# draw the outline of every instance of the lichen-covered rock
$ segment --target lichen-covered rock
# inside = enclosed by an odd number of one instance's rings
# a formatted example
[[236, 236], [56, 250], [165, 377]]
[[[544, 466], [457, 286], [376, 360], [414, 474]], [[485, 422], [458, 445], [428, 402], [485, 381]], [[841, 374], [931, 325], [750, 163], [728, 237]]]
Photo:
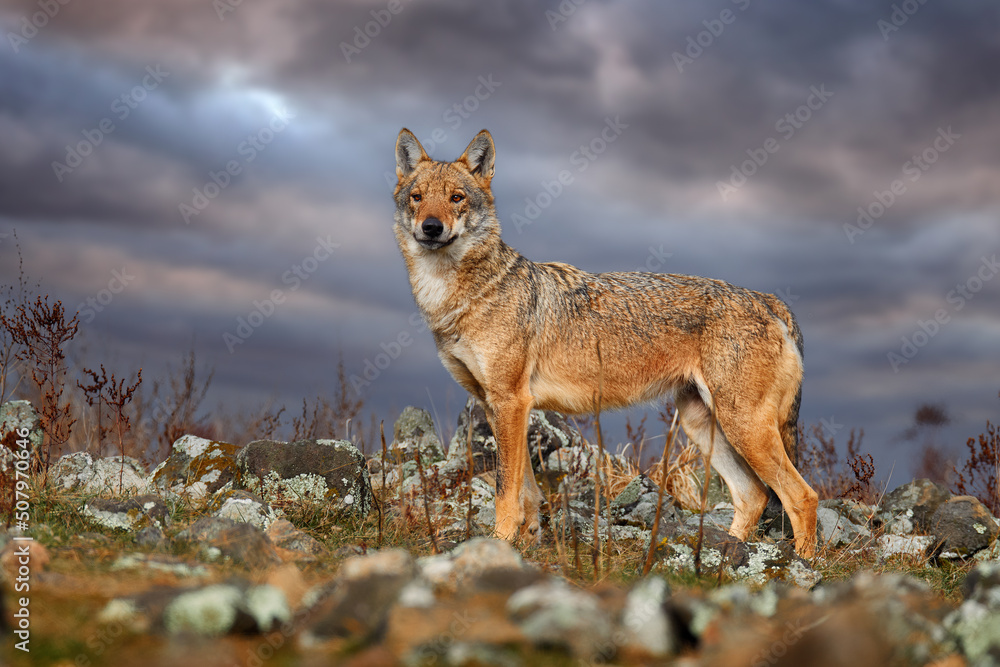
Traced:
[[145, 494], [149, 488], [146, 478], [146, 471], [139, 461], [131, 457], [112, 457], [93, 459], [89, 453], [77, 452], [60, 457], [50, 472], [50, 484], [65, 491], [76, 491], [88, 495], [120, 495]]
[[266, 633], [291, 620], [292, 614], [284, 595], [280, 590], [267, 584], [245, 588], [231, 584], [216, 584], [182, 593], [168, 603], [163, 612], [163, 626], [168, 634], [190, 634], [211, 637], [224, 635], [233, 632]]
[[162, 498], [152, 495], [143, 495], [122, 500], [95, 498], [87, 501], [82, 509], [82, 515], [94, 523], [108, 529], [128, 531], [147, 526], [152, 526], [161, 530], [169, 524], [169, 511]]
[[613, 628], [610, 617], [593, 594], [572, 588], [561, 579], [550, 579], [525, 588], [511, 595], [507, 603], [507, 613], [534, 645], [542, 647], [562, 647], [581, 660], [593, 660], [599, 658], [605, 661], [615, 657], [616, 646], [612, 639]]
[[216, 517], [203, 517], [177, 535], [177, 539], [197, 543], [205, 549], [205, 555], [210, 559], [225, 557], [236, 563], [254, 569], [263, 569], [280, 563], [281, 559], [268, 538], [258, 528], [246, 523], [239, 523], [228, 519]]
[[244, 522], [266, 531], [273, 521], [278, 518], [277, 513], [265, 502], [259, 497], [248, 491], [236, 489], [225, 489], [215, 495], [208, 508], [213, 516], [230, 519], [237, 522]]
[[885, 525], [888, 532], [899, 535], [915, 533], [925, 534], [931, 533], [931, 517], [940, 505], [951, 497], [951, 493], [941, 484], [935, 483], [927, 479], [917, 479], [894, 489], [884, 497], [877, 517]]
[[[811, 568], [809, 564], [795, 553], [792, 543], [785, 541], [774, 544], [762, 542], [742, 542], [716, 526], [705, 525], [703, 535], [700, 567], [703, 573], [717, 573], [720, 567], [732, 579], [762, 585], [769, 582], [782, 582], [806, 589], [812, 588], [822, 579], [822, 575]], [[689, 525], [679, 526], [669, 524], [661, 526], [660, 541], [656, 549], [660, 567], [673, 571], [694, 571], [697, 542], [697, 529]]]
[[161, 528], [152, 525], [149, 525], [138, 531], [135, 536], [135, 542], [140, 547], [150, 549], [154, 549], [164, 544], [167, 541]]
[[[660, 496], [658, 487], [645, 475], [638, 475], [611, 501], [611, 508], [612, 522], [617, 525], [635, 526], [648, 530], [652, 530], [656, 515], [657, 504]], [[678, 520], [680, 515], [673, 504], [673, 499], [668, 493], [664, 492], [661, 513], [661, 521], [670, 520]]]
[[211, 576], [209, 569], [204, 565], [185, 561], [175, 556], [160, 554], [127, 553], [120, 556], [111, 566], [111, 570], [146, 570], [152, 572], [161, 572], [168, 573], [181, 578], [205, 578]]
[[458, 473], [468, 473], [468, 449], [467, 445], [469, 436], [470, 408], [472, 428], [471, 441], [472, 447], [473, 475], [497, 469], [497, 443], [487, 420], [483, 407], [474, 399], [470, 397], [465, 407], [459, 415], [456, 430], [450, 442], [447, 455], [447, 464]]
[[932, 533], [938, 540], [933, 554], [945, 558], [964, 558], [988, 547], [992, 541], [996, 539], [1000, 530], [991, 514], [979, 500], [971, 496], [956, 496], [940, 504], [931, 518], [930, 528]]
[[876, 547], [876, 554], [879, 560], [883, 561], [895, 556], [906, 556], [923, 557], [936, 542], [936, 538], [932, 536], [915, 536], [890, 534], [879, 536]]
[[580, 446], [583, 442], [583, 438], [578, 430], [570, 426], [562, 415], [553, 411], [532, 410], [529, 417], [527, 440], [533, 467], [537, 471], [540, 466], [540, 461], [545, 460], [555, 449]]
[[872, 532], [865, 526], [856, 524], [835, 510], [827, 507], [819, 507], [817, 511], [818, 526], [820, 534], [820, 544], [832, 547], [861, 546], [872, 538]]
[[623, 648], [656, 658], [665, 658], [677, 652], [680, 646], [680, 638], [668, 613], [667, 604], [670, 597], [670, 589], [665, 579], [655, 575], [650, 575], [634, 584], [627, 596], [620, 623], [624, 636]]
[[394, 426], [393, 441], [389, 449], [390, 457], [397, 463], [405, 461], [414, 460], [418, 452], [423, 466], [427, 466], [445, 458], [441, 443], [436, 433], [430, 414], [425, 410], [410, 406], [404, 409]]
[[171, 454], [150, 473], [149, 480], [151, 487], [168, 497], [181, 497], [192, 500], [204, 500], [233, 480], [236, 472], [235, 460], [240, 448], [228, 443], [209, 440], [191, 435], [185, 435], [173, 443]]
[[39, 414], [28, 400], [17, 400], [0, 404], [0, 448], [4, 448], [13, 452], [23, 448], [18, 447], [17, 441], [22, 439], [18, 432], [27, 431], [28, 451], [33, 457], [35, 452], [39, 452], [43, 441], [43, 433]]
[[303, 531], [299, 530], [290, 522], [284, 519], [275, 519], [266, 530], [266, 534], [270, 540], [276, 547], [293, 553], [292, 559], [299, 561], [312, 561], [326, 553], [326, 548], [317, 540]]
[[253, 491], [272, 504], [277, 501], [305, 501], [335, 503], [338, 509], [364, 516], [371, 510], [373, 499], [366, 462], [360, 451], [349, 442], [330, 440], [302, 440], [290, 443], [267, 440], [259, 440], [246, 445], [237, 456], [237, 476], [233, 486]]
[[307, 630], [307, 636], [317, 639], [337, 638], [352, 640], [360, 645], [376, 640], [383, 635], [390, 610], [399, 598], [401, 593], [416, 575], [416, 566], [410, 554], [401, 549], [391, 549], [364, 556], [350, 557], [343, 565], [334, 590], [330, 597], [325, 601]]

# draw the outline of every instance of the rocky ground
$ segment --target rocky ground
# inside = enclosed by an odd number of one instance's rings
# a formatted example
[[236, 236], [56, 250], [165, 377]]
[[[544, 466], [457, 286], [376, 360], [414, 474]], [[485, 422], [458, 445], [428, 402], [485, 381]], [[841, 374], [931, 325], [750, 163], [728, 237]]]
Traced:
[[[487, 537], [493, 525], [495, 442], [480, 409], [464, 413], [446, 450], [426, 412], [408, 408], [399, 419], [386, 452], [367, 458], [346, 440], [255, 441], [242, 447], [186, 435], [175, 443], [167, 460], [148, 472], [134, 459], [73, 453], [56, 461], [46, 481], [31, 480], [26, 531], [13, 528], [1, 534], [0, 664], [121, 665], [407, 664], [490, 665], [602, 663], [720, 665], [1000, 665], [1000, 553], [998, 521], [973, 497], [954, 497], [942, 486], [920, 479], [889, 492], [877, 507], [842, 499], [822, 501], [819, 516], [820, 555], [809, 563], [794, 555], [784, 514], [766, 513], [754, 541], [740, 542], [725, 533], [734, 510], [715, 490], [707, 513], [690, 511], [642, 474], [631, 475], [628, 462], [601, 454], [555, 413], [532, 412], [529, 439], [535, 473], [549, 501], [541, 545], [510, 545]], [[11, 481], [18, 459], [9, 434], [21, 427], [38, 434], [30, 405], [6, 404], [0, 410], [0, 467]], [[593, 563], [595, 478], [603, 491], [597, 521], [601, 552]], [[641, 574], [652, 540], [652, 570]], [[28, 637], [30, 654], [16, 648]]]

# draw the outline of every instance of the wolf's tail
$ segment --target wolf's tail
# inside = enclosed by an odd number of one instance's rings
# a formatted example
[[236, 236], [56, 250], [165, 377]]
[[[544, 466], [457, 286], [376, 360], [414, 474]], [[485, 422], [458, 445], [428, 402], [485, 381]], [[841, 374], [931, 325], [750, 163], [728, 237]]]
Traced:
[[[793, 465], [798, 466], [798, 436], [799, 432], [798, 425], [802, 391], [802, 380], [800, 377], [794, 400], [783, 424], [780, 429], [783, 442], [787, 454]], [[803, 358], [803, 337], [797, 322], [791, 312], [786, 309], [787, 315], [786, 323], [789, 328], [789, 332], [796, 345], [800, 358]]]

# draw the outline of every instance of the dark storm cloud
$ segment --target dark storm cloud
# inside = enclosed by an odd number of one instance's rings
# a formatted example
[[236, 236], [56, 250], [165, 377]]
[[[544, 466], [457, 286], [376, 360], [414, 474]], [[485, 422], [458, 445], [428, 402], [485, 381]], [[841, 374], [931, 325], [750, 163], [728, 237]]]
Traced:
[[[858, 2], [583, 3], [569, 15], [552, 14], [568, 3], [403, 1], [394, 15], [387, 2], [234, 4], [224, 13], [205, 1], [69, 3], [16, 52], [9, 38], [38, 7], [29, 0], [7, 4], [0, 16], [5, 42], [0, 47], [0, 232], [17, 226], [30, 268], [74, 305], [96, 295], [124, 263], [138, 277], [86, 327], [93, 338], [161, 365], [192, 344], [216, 367], [219, 397], [251, 400], [275, 393], [287, 402], [330, 388], [338, 350], [357, 375], [402, 333], [414, 339], [363, 391], [380, 414], [458, 389], [441, 368], [429, 336], [409, 320], [415, 310], [391, 230], [392, 145], [400, 126], [410, 126], [438, 159], [455, 158], [478, 129], [488, 126], [497, 141], [496, 198], [506, 240], [532, 259], [569, 261], [592, 271], [634, 269], [653, 259], [657, 270], [709, 275], [787, 296], [807, 335], [805, 421], [828, 417], [865, 427], [876, 446], [902, 429], [918, 402], [940, 398], [964, 407], [955, 438], [995, 405], [985, 362], [1000, 330], [1000, 278], [986, 284], [960, 311], [946, 297], [1000, 247], [998, 214], [1000, 90], [994, 84], [1000, 44], [994, 29], [1000, 10], [974, 2], [924, 3], [895, 30], [878, 27], [894, 10]], [[289, 290], [281, 276], [308, 257], [322, 236], [340, 247], [231, 355], [223, 337], [276, 289]], [[911, 360], [894, 372], [886, 356], [944, 306], [951, 319]], [[116, 128], [60, 183], [51, 165], [109, 115]], [[187, 225], [178, 210], [235, 158], [242, 171]], [[237, 149], [285, 105], [297, 115], [251, 163]], [[171, 74], [120, 120], [110, 106], [158, 65]], [[512, 221], [565, 168], [575, 180], [520, 231]], [[570, 157], [597, 137], [610, 117], [628, 127], [583, 171]], [[724, 200], [717, 188], [735, 169], [754, 172]], [[857, 222], [859, 206], [873, 216], [869, 227], [848, 235], [842, 225]], [[933, 149], [925, 171], [913, 161]], [[12, 276], [4, 245], [3, 280]]]

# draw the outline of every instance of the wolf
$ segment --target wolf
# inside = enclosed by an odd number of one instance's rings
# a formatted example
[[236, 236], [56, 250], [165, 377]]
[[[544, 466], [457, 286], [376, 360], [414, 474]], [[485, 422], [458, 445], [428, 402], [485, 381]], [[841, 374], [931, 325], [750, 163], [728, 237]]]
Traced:
[[432, 333], [443, 365], [483, 406], [498, 444], [496, 535], [507, 540], [538, 539], [541, 495], [532, 473], [527, 444], [529, 413], [534, 407], [572, 414], [592, 412], [599, 400], [601, 408], [618, 409], [673, 394], [682, 428], [728, 485], [736, 511], [729, 533], [744, 541], [757, 524], [773, 489], [790, 517], [797, 553], [809, 559], [816, 551], [817, 495], [795, 468], [803, 368], [801, 328], [780, 299], [713, 279], [683, 275], [634, 272], [589, 273], [563, 263], [539, 263], [528, 260], [503, 241], [491, 190], [496, 150], [490, 133], [483, 129], [453, 163], [431, 160], [416, 137], [404, 127], [396, 140], [395, 235], [407, 268], [413, 296]]

